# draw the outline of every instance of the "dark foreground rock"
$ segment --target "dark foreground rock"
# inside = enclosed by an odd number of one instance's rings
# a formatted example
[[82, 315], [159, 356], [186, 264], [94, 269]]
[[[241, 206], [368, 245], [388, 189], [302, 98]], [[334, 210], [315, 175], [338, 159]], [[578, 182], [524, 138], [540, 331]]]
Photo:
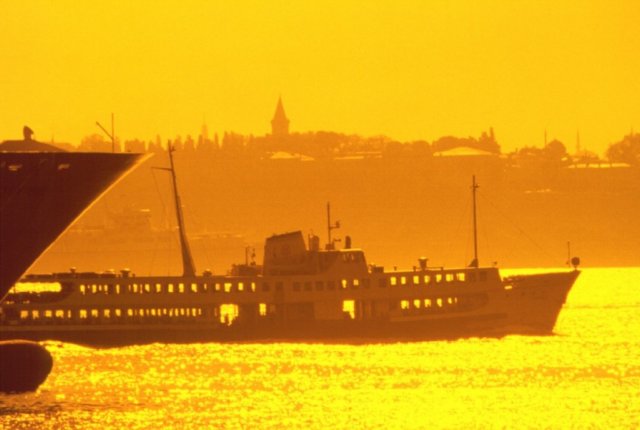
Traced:
[[5, 393], [17, 393], [36, 390], [46, 379], [52, 368], [53, 360], [49, 352], [42, 346], [37, 343], [21, 340], [15, 340], [0, 342], [0, 392]]

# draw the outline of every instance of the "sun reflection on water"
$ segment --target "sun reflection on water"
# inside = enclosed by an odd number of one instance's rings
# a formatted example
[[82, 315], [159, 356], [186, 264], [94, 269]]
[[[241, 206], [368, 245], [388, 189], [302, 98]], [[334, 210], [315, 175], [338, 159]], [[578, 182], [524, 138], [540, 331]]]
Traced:
[[235, 344], [153, 345], [103, 350], [95, 350], [68, 344], [49, 343], [48, 347], [56, 359], [53, 373], [38, 393], [0, 397], [0, 423], [3, 428], [87, 429], [144, 428], [348, 428], [352, 429], [493, 428], [633, 428], [640, 425], [640, 402], [636, 401], [640, 379], [640, 359], [636, 336], [640, 333], [638, 284], [640, 269], [592, 269], [584, 272], [573, 290], [556, 326], [556, 335], [543, 337], [511, 336], [501, 339], [470, 339], [457, 341], [350, 345], [297, 344]]

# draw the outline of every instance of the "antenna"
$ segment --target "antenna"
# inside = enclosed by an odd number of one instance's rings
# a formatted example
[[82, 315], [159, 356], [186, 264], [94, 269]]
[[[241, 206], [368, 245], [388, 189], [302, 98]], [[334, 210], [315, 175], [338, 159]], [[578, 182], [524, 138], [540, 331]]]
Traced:
[[115, 152], [115, 141], [114, 120], [114, 115], [115, 114], [111, 113], [111, 133], [110, 133], [97, 121], [96, 120], [96, 125], [111, 139], [112, 145], [112, 152]]
[[327, 249], [334, 249], [333, 241], [331, 235], [332, 230], [340, 228], [340, 222], [336, 220], [335, 224], [331, 224], [330, 202], [327, 202], [327, 222], [328, 238]]
[[474, 267], [479, 267], [478, 255], [477, 232], [477, 216], [476, 193], [477, 189], [479, 186], [476, 182], [476, 178], [474, 174], [472, 177], [472, 191], [473, 213], [473, 229], [474, 251], [474, 258], [469, 266]]
[[195, 267], [186, 235], [183, 217], [181, 201], [178, 192], [178, 191], [173, 158], [172, 154], [175, 150], [171, 145], [169, 140], [168, 146], [168, 150], [170, 162], [170, 168], [163, 168], [159, 167], [158, 169], [170, 171], [172, 178], [172, 182], [174, 194], [174, 199], [176, 207], [176, 215], [178, 224], [181, 249], [183, 264], [183, 277], [194, 277], [196, 272]]

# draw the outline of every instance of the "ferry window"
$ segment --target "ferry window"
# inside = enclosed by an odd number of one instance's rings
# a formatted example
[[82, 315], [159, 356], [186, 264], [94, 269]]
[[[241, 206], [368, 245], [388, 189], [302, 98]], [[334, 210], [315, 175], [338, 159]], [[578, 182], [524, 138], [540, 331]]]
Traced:
[[293, 291], [300, 291], [301, 287], [301, 286], [300, 282], [294, 282], [293, 285]]
[[360, 284], [360, 283], [359, 279], [353, 279], [352, 287], [354, 288], [358, 288]]
[[324, 289], [324, 282], [322, 281], [316, 281], [315, 286], [317, 291], [320, 291]]
[[244, 291], [244, 282], [238, 282], [238, 291]]
[[267, 314], [267, 305], [264, 303], [260, 303], [259, 306], [259, 315], [262, 316], [266, 316]]
[[162, 284], [158, 283], [156, 283], [155, 286], [155, 292], [158, 293], [162, 293]]
[[138, 285], [136, 284], [132, 284], [130, 287], [132, 292], [134, 293], [138, 293]]
[[400, 305], [400, 306], [402, 310], [405, 310], [409, 309], [409, 300], [401, 300]]
[[420, 276], [418, 275], [414, 275], [413, 278], [413, 284], [415, 285], [419, 285], [420, 283]]
[[116, 284], [115, 287], [115, 294], [121, 294], [121, 286], [118, 284]]
[[250, 288], [252, 292], [255, 292], [256, 290], [256, 282], [252, 281], [250, 285]]
[[65, 318], [65, 314], [64, 310], [56, 310], [54, 314], [56, 318]]
[[170, 293], [174, 293], [174, 285], [171, 283], [170, 282], [167, 286], [167, 292]]
[[238, 316], [239, 312], [239, 307], [235, 304], [221, 304], [219, 309], [220, 317], [220, 322], [224, 324], [230, 325]]
[[283, 291], [284, 285], [283, 287], [283, 282], [276, 282], [276, 283], [275, 287], [276, 291]]
[[115, 316], [119, 318], [123, 315], [122, 314], [121, 309], [115, 309], [114, 312]]
[[178, 286], [178, 292], [180, 293], [184, 293], [185, 291], [185, 287], [184, 283], [179, 283]]
[[424, 307], [426, 308], [430, 308], [432, 305], [432, 303], [430, 299], [424, 299]]
[[348, 281], [346, 279], [342, 279], [341, 282], [341, 287], [342, 289], [346, 289], [348, 285]]
[[312, 282], [308, 281], [309, 282], [305, 282], [304, 287], [305, 291], [312, 291]]
[[447, 273], [445, 277], [447, 283], [448, 282], [452, 282], [454, 279], [454, 274], [452, 273]]
[[436, 302], [438, 307], [442, 307], [443, 306], [443, 302], [442, 298], [437, 298]]
[[401, 285], [406, 285], [407, 281], [407, 280], [406, 276], [401, 276], [400, 281]]
[[419, 299], [414, 299], [413, 304], [414, 308], [418, 308], [417, 309], [421, 308], [421, 300]]
[[482, 282], [486, 281], [487, 279], [487, 272], [485, 271], [481, 271], [479, 276], [479, 280]]
[[442, 282], [443, 279], [443, 275], [441, 274], [437, 274], [436, 273], [435, 278], [436, 283], [438, 283]]
[[395, 276], [391, 276], [390, 279], [390, 284], [393, 286], [397, 285], [397, 278]]
[[225, 282], [224, 285], [224, 291], [228, 293], [229, 292], [231, 291], [232, 287], [232, 283], [230, 282]]
[[424, 274], [423, 279], [424, 284], [429, 284], [431, 280], [431, 279], [430, 275], [425, 275]]
[[362, 279], [362, 284], [364, 288], [369, 288], [370, 286], [370, 280], [369, 278], [366, 278]]
[[111, 312], [110, 309], [104, 309], [103, 312], [103, 317], [108, 318], [112, 317], [111, 316]]
[[86, 293], [86, 288], [84, 284], [82, 284], [79, 286], [80, 292], [83, 295], [87, 294]]
[[44, 313], [44, 317], [47, 318], [51, 318], [53, 316], [53, 312], [50, 310], [45, 310]]
[[29, 317], [29, 311], [25, 310], [21, 310], [20, 313], [20, 319], [28, 319]]
[[266, 292], [270, 291], [270, 287], [269, 283], [265, 282], [263, 282], [262, 285], [262, 291]]
[[334, 290], [335, 288], [335, 281], [331, 280], [327, 282], [327, 289], [330, 290]]
[[82, 308], [79, 312], [79, 318], [82, 319], [87, 319], [88, 315], [87, 310], [83, 309]]
[[128, 310], [127, 308], [127, 316], [129, 317], [133, 317], [134, 313], [134, 310], [129, 308]]
[[343, 303], [342, 309], [344, 314], [350, 318], [351, 319], [355, 319], [355, 301], [353, 300], [344, 300]]
[[384, 288], [387, 286], [386, 282], [386, 278], [380, 278], [378, 282], [379, 286], [379, 287]]
[[196, 293], [198, 292], [198, 287], [197, 283], [191, 283], [191, 292]]
[[93, 294], [97, 293], [98, 289], [97, 290], [97, 285], [92, 283], [91, 288]]
[[447, 301], [450, 305], [454, 304], [454, 298], [452, 297], [448, 297]]
[[99, 313], [97, 309], [91, 309], [91, 310], [90, 314], [92, 318], [97, 318], [99, 317]]

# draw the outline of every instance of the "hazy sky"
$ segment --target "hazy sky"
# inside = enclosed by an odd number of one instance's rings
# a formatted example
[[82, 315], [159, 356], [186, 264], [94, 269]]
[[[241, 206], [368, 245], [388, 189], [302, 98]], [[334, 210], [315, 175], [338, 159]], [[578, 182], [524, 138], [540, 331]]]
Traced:
[[640, 124], [640, 2], [636, 1], [346, 1], [170, 1], [114, 1], [0, 1], [0, 140], [19, 137], [24, 123], [32, 126], [39, 140], [78, 143], [83, 136], [99, 131], [94, 121], [109, 124], [111, 111], [116, 113], [116, 134], [122, 139], [197, 135], [204, 119], [211, 133], [229, 131], [260, 136], [268, 132], [278, 96], [282, 95], [292, 131], [328, 130], [365, 135], [384, 134], [401, 140], [434, 139], [444, 135], [477, 136], [492, 125], [503, 150], [544, 143], [544, 131], [574, 149], [578, 130], [584, 147], [600, 152]]

